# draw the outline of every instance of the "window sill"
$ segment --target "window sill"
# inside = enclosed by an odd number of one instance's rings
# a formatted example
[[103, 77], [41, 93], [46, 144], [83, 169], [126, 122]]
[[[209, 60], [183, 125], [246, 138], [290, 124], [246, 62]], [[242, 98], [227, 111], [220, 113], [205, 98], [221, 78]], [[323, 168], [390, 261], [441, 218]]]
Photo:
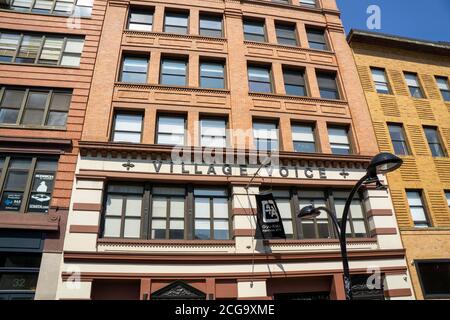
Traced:
[[16, 125], [0, 124], [0, 128], [15, 129], [35, 130], [39, 130], [43, 131], [47, 130], [52, 131], [59, 131], [64, 132], [67, 130], [66, 127], [54, 127], [36, 126], [20, 125]]
[[171, 245], [178, 246], [235, 246], [235, 240], [152, 240], [136, 239], [114, 238], [99, 238], [98, 241], [99, 244], [112, 245], [127, 245], [150, 246], [154, 245], [159, 246], [173, 246]]
[[61, 66], [53, 65], [40, 64], [28, 63], [24, 63], [8, 62], [0, 61], [0, 65], [4, 65], [23, 66], [34, 67], [53, 68], [69, 69], [74, 70], [80, 70], [80, 67]]

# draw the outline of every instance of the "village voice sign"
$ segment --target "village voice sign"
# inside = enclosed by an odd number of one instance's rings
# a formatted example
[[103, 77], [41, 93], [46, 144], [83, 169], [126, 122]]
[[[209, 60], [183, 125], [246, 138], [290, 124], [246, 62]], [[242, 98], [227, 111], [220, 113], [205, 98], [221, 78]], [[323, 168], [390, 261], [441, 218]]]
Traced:
[[256, 239], [286, 239], [285, 233], [280, 212], [276, 204], [273, 194], [269, 193], [270, 194], [260, 194], [256, 195], [257, 209], [257, 220]]

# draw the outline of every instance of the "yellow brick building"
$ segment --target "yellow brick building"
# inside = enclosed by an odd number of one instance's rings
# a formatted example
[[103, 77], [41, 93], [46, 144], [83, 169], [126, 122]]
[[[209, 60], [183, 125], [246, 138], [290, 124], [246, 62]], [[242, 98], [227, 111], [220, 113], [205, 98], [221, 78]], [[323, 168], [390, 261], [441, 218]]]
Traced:
[[401, 156], [404, 161], [402, 168], [388, 176], [388, 182], [398, 221], [416, 296], [419, 299], [450, 299], [450, 216], [449, 212], [450, 200], [450, 83], [450, 44], [441, 42], [428, 42], [362, 31], [352, 30], [348, 37], [348, 41], [353, 50], [359, 74], [369, 107], [380, 151], [393, 152]]

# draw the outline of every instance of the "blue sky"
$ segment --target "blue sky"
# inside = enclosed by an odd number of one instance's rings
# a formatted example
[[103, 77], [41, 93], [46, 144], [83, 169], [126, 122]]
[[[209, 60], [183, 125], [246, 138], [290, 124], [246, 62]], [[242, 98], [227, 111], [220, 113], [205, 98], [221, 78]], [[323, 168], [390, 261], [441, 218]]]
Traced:
[[426, 40], [450, 42], [450, 0], [337, 0], [338, 5], [342, 13], [341, 17], [347, 32], [352, 28], [367, 30], [366, 21], [369, 15], [366, 12], [369, 5], [378, 5], [381, 10], [381, 29], [373, 31]]

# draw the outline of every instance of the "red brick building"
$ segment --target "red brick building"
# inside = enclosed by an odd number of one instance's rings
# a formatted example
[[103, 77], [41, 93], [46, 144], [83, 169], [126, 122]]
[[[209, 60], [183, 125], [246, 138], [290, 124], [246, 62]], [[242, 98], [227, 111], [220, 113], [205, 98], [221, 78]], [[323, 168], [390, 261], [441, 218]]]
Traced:
[[45, 1], [37, 0], [1, 0], [0, 5], [0, 203], [0, 297], [8, 299], [55, 299], [62, 253], [62, 249], [79, 148], [81, 135], [106, 5], [106, 1], [100, 0]]

